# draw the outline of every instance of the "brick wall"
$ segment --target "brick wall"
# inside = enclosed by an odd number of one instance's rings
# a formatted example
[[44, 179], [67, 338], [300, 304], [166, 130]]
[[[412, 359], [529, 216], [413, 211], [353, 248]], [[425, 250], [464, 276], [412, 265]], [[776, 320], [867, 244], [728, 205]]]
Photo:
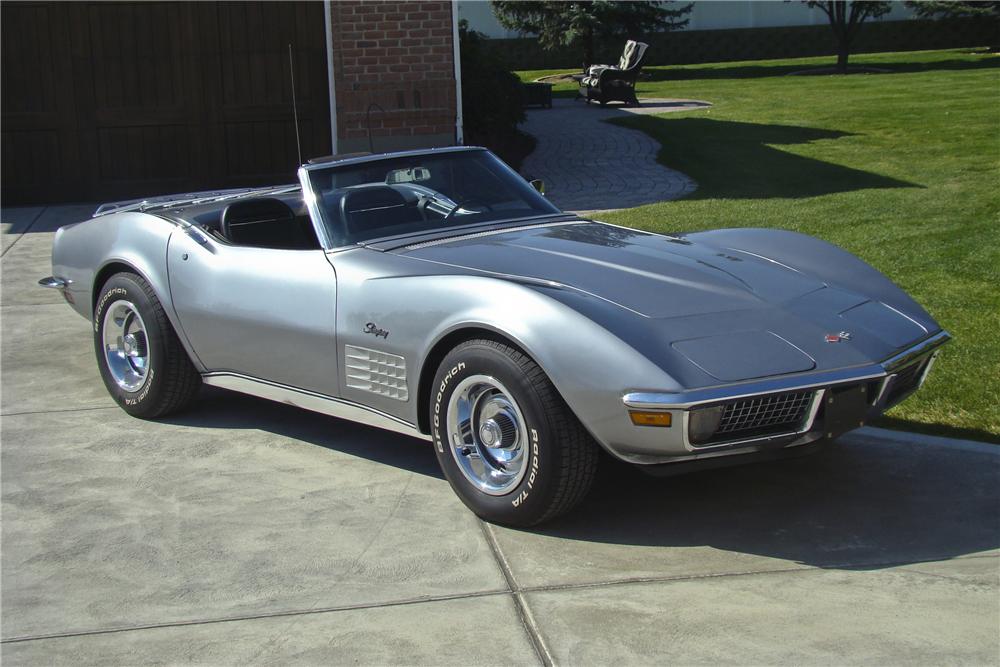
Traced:
[[451, 2], [398, 2], [382, 0], [345, 1], [331, 3], [331, 13], [339, 148], [340, 153], [367, 150], [369, 121], [375, 151], [381, 151], [455, 144], [456, 101]]

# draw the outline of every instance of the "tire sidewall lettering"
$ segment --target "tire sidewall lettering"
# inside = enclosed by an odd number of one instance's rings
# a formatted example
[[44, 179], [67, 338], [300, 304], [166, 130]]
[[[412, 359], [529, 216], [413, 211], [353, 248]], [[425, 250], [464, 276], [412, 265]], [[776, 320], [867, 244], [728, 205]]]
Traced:
[[528, 487], [529, 489], [533, 488], [535, 479], [538, 472], [539, 462], [538, 454], [539, 450], [539, 440], [537, 430], [533, 428], [531, 429], [532, 447], [532, 451], [531, 466], [528, 478]]
[[530, 493], [534, 486], [539, 470], [539, 438], [537, 429], [530, 427], [531, 439], [531, 452], [530, 469], [526, 479], [526, 484], [527, 488], [523, 489], [511, 502], [514, 508], [518, 507], [529, 497]]
[[[513, 343], [491, 338], [477, 338], [458, 343], [442, 360], [424, 397], [435, 454], [445, 478], [461, 501], [475, 514], [485, 521], [516, 527], [529, 527], [565, 514], [583, 499], [593, 483], [598, 463], [598, 446], [586, 432], [545, 372], [526, 352]], [[483, 440], [471, 438], [478, 429], [487, 441], [495, 442], [497, 428], [503, 442], [508, 441], [517, 449], [515, 469], [512, 456], [494, 457], [486, 450], [478, 451], [485, 460], [478, 462], [462, 457], [474, 455], [471, 449], [484, 447]], [[513, 420], [518, 440], [511, 440], [510, 423], [498, 422], [485, 428], [475, 420], [490, 417], [493, 402], [511, 401], [519, 417]], [[460, 386], [469, 390], [459, 402], [455, 394]], [[496, 477], [491, 471], [502, 467], [506, 474]], [[450, 433], [452, 423], [459, 434]], [[492, 392], [500, 392], [504, 397], [492, 396]], [[453, 408], [461, 414], [449, 414]]]
[[[153, 384], [155, 372], [155, 369], [150, 368], [145, 382], [139, 394], [136, 398], [124, 398], [126, 405], [132, 406], [137, 405], [144, 401], [147, 397]], [[122, 392], [125, 397], [127, 393]]]
[[94, 329], [95, 333], [99, 333], [104, 321], [104, 309], [108, 302], [112, 297], [119, 296], [128, 298], [128, 290], [123, 287], [116, 287], [109, 290], [104, 294], [99, 303], [96, 311], [97, 315], [94, 319]]
[[[124, 270], [109, 277], [99, 288], [93, 313], [93, 342], [99, 374], [110, 396], [129, 415], [143, 419], [154, 419], [183, 409], [194, 399], [202, 383], [200, 375], [181, 344], [155, 289], [145, 277], [131, 270]], [[108, 325], [107, 333], [120, 340], [124, 334], [118, 327], [110, 328], [111, 304], [119, 300], [128, 303], [141, 319], [145, 333], [146, 364], [143, 381], [132, 392], [119, 384], [112, 369], [121, 358], [121, 350], [114, 354], [119, 357], [111, 364], [105, 341], [105, 325]]]
[[439, 384], [439, 389], [436, 395], [432, 414], [433, 438], [438, 452], [444, 453], [444, 445], [440, 430], [440, 426], [441, 420], [440, 416], [442, 403], [451, 380], [460, 372], [466, 368], [465, 362], [458, 362], [449, 370]]
[[[434, 387], [434, 394], [431, 398], [431, 434], [439, 459], [449, 475], [464, 491], [464, 496], [475, 502], [495, 505], [500, 503], [521, 513], [533, 511], [529, 507], [535, 504], [535, 494], [545, 495], [546, 478], [542, 469], [544, 458], [542, 454], [542, 444], [544, 429], [537, 420], [535, 407], [525, 402], [524, 391], [516, 377], [510, 377], [511, 371], [492, 366], [488, 368], [468, 367], [464, 361], [457, 361], [449, 366], [447, 371], [440, 371]], [[450, 450], [450, 434], [443, 433], [450, 391], [460, 374], [466, 375], [481, 373], [494, 374], [512, 390], [516, 392], [516, 397], [526, 422], [526, 429], [530, 442], [530, 458], [527, 462], [529, 468], [518, 486], [503, 496], [490, 496], [472, 487], [457, 468]]]
[[[109, 304], [116, 299], [124, 299], [133, 303], [143, 317], [144, 321], [155, 322], [155, 318], [150, 311], [148, 299], [142, 290], [131, 286], [128, 282], [123, 286], [118, 280], [131, 281], [128, 277], [116, 277], [111, 278], [112, 283], [119, 283], [104, 289], [95, 312], [94, 324], [95, 340], [101, 336]], [[109, 391], [119, 404], [124, 408], [134, 409], [155, 398], [159, 392], [155, 365], [150, 366], [143, 385], [135, 392], [130, 392], [115, 384], [107, 367], [107, 362], [103, 357], [103, 351], [98, 343], [98, 362], [102, 376]], [[151, 348], [157, 345], [155, 331], [147, 330], [147, 341]], [[151, 356], [158, 358], [160, 353], [155, 354]]]

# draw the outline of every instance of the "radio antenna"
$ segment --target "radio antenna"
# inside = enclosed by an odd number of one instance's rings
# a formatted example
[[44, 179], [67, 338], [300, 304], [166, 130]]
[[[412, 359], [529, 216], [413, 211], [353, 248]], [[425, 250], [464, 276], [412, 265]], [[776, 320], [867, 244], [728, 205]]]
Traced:
[[303, 164], [302, 157], [301, 144], [299, 126], [299, 120], [297, 110], [297, 104], [295, 87], [294, 63], [292, 45], [290, 42], [288, 46], [292, 101], [297, 150], [298, 154], [298, 165]]
[[368, 105], [366, 113], [366, 119], [369, 149], [370, 154], [374, 152], [371, 123], [371, 113], [374, 108], [377, 108], [383, 115], [386, 111], [378, 104], [374, 102]]

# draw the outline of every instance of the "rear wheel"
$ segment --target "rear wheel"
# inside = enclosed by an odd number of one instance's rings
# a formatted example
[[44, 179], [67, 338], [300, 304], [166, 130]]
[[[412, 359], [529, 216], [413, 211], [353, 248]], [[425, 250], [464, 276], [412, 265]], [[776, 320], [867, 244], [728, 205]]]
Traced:
[[98, 296], [94, 320], [95, 351], [102, 378], [110, 394], [125, 411], [134, 416], [145, 418], [156, 418], [182, 409], [194, 398], [201, 383], [200, 376], [188, 357], [150, 285], [137, 274], [123, 272], [113, 275], [103, 286]]
[[540, 368], [531, 359], [513, 347], [491, 340], [472, 340], [457, 346], [443, 361], [435, 378], [429, 411], [438, 462], [456, 493], [473, 512], [491, 522], [518, 526], [530, 526], [564, 514], [584, 498], [594, 479], [599, 450]]

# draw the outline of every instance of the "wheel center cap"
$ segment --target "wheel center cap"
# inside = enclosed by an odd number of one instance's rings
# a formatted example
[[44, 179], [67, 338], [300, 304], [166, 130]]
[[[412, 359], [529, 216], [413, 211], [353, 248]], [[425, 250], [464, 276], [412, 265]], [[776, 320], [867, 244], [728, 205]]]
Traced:
[[136, 350], [137, 346], [137, 342], [135, 337], [133, 334], [129, 334], [123, 337], [123, 347], [125, 354], [130, 356], [134, 354]]
[[490, 419], [482, 424], [480, 428], [480, 438], [483, 443], [484, 444], [489, 447], [499, 446], [501, 438], [501, 430], [498, 424], [494, 420]]

